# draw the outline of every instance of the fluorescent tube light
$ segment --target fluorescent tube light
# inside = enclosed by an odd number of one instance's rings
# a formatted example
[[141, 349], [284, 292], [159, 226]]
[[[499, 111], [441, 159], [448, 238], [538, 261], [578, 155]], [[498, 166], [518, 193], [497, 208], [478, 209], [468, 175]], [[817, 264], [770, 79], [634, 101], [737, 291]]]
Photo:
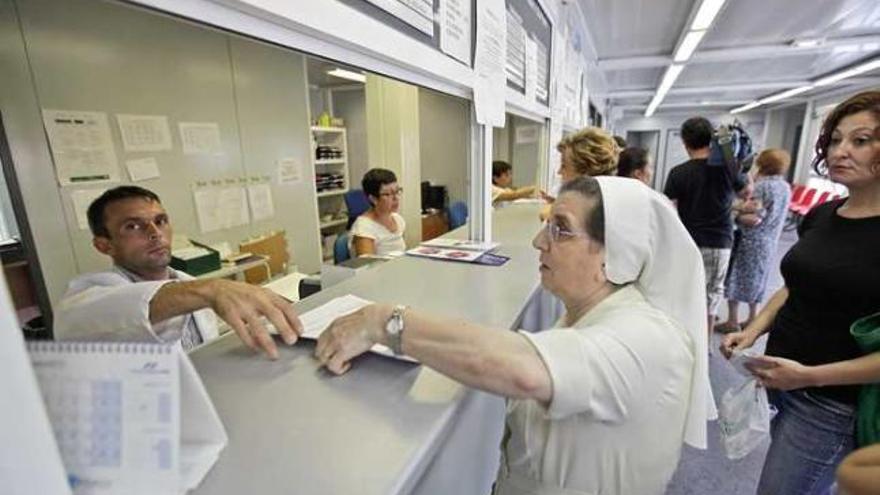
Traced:
[[679, 63], [687, 61], [691, 56], [707, 31], [703, 30], [704, 31], [692, 31], [687, 33], [687, 34], [679, 45], [674, 55], [674, 62]]
[[655, 94], [645, 112], [645, 117], [650, 117], [655, 111], [683, 69], [685, 65], [671, 64], [667, 69]]
[[762, 104], [758, 101], [754, 101], [752, 102], [747, 104], [736, 108], [730, 111], [731, 114], [734, 114], [750, 110], [757, 107], [761, 105]]
[[657, 93], [662, 99], [672, 86], [684, 67], [684, 65], [673, 64], [668, 67], [658, 88]]
[[880, 68], [880, 58], [867, 62], [854, 67], [819, 79], [812, 84], [815, 86], [822, 86], [829, 85], [844, 79], [870, 71], [875, 69]]
[[796, 39], [791, 42], [791, 45], [798, 48], [811, 48], [820, 46], [825, 43], [825, 38], [804, 38], [802, 39]]
[[336, 77], [362, 83], [365, 83], [367, 77], [362, 73], [350, 71], [338, 68], [331, 70], [327, 71], [327, 74]]
[[691, 24], [690, 30], [703, 30], [708, 29], [717, 15], [720, 11], [726, 0], [703, 0], [697, 13]]
[[799, 87], [793, 88], [758, 100], [760, 104], [766, 104], [770, 103], [791, 97], [804, 92], [814, 89], [815, 85], [807, 85]]

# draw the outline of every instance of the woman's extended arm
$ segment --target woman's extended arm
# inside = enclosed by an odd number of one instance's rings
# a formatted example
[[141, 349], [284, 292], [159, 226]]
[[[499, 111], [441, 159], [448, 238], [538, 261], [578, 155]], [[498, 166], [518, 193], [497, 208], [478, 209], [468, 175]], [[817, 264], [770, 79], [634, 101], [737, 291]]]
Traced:
[[[404, 314], [404, 328], [401, 341], [402, 352], [466, 385], [511, 398], [529, 398], [548, 403], [552, 397], [552, 380], [544, 362], [527, 338], [516, 332], [484, 327], [457, 320], [445, 320], [408, 309]], [[368, 350], [376, 343], [389, 344], [384, 328], [392, 312], [392, 306], [376, 304], [337, 320], [319, 338], [315, 354], [321, 363], [334, 373], [341, 374], [350, 369], [350, 360]]]
[[759, 313], [748, 325], [743, 331], [729, 334], [726, 336], [721, 346], [721, 352], [729, 359], [733, 351], [745, 349], [751, 347], [760, 336], [768, 331], [779, 310], [781, 309], [788, 297], [788, 288], [784, 286], [776, 291]]

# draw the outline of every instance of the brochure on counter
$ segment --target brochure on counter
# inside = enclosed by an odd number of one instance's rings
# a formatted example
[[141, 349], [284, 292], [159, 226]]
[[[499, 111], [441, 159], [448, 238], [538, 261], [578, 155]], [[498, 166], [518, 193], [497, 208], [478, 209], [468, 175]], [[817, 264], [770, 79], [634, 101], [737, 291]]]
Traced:
[[[489, 252], [497, 247], [499, 243], [481, 243], [450, 239], [437, 239], [427, 242], [417, 247], [407, 251], [407, 255], [449, 261], [454, 261], [495, 266], [503, 265], [510, 258]], [[481, 245], [481, 249], [473, 249]]]

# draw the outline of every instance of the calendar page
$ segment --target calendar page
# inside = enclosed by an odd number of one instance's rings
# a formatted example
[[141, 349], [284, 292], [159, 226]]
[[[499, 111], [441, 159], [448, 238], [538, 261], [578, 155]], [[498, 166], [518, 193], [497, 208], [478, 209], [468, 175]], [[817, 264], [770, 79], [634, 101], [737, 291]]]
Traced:
[[180, 492], [179, 464], [181, 431], [180, 382], [178, 355], [175, 347], [167, 344], [120, 343], [37, 342], [28, 344], [31, 357], [65, 468], [75, 494], [151, 494]]

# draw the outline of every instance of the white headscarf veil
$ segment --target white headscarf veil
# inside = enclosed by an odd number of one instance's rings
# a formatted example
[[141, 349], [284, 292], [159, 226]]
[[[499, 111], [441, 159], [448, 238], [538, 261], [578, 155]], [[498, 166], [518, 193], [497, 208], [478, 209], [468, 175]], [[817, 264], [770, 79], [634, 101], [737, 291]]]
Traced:
[[706, 449], [706, 421], [718, 416], [709, 382], [707, 355], [708, 347], [705, 283], [701, 254], [668, 199], [633, 178], [595, 177], [600, 186], [604, 206], [605, 224], [606, 277], [614, 284], [633, 283], [650, 303], [677, 321], [689, 334], [694, 344], [695, 364], [684, 441], [695, 448]]

